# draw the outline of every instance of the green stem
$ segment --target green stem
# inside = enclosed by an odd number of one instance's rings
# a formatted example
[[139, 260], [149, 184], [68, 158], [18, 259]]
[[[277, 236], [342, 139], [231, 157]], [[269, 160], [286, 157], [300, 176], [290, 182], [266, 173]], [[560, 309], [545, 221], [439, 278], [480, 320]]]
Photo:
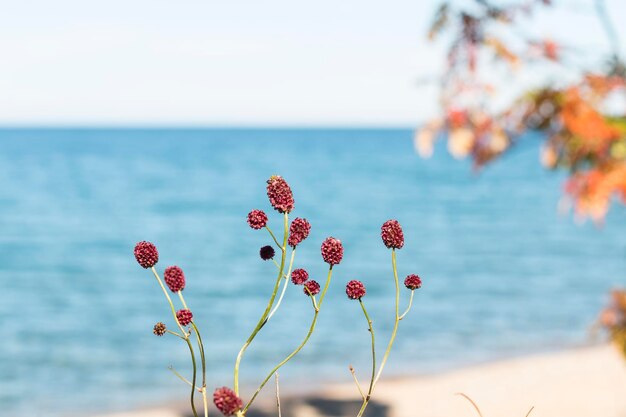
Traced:
[[153, 265], [151, 269], [165, 296], [170, 306], [173, 317], [176, 323], [180, 329], [183, 334], [186, 335], [187, 333], [184, 329], [183, 327], [178, 320], [175, 308], [170, 296], [165, 287], [156, 270]]
[[392, 249], [392, 263], [395, 285], [396, 292], [395, 293], [395, 316], [394, 325], [390, 339], [378, 372], [374, 381], [374, 386], [380, 378], [394, 342], [397, 333], [400, 316], [399, 315], [399, 283], [397, 271], [395, 249]]
[[375, 338], [373, 326], [372, 321], [369, 316], [361, 298], [359, 301], [365, 317], [368, 323], [370, 334], [371, 332], [372, 358], [372, 371], [368, 391], [366, 396], [363, 396], [363, 402], [360, 410], [358, 416], [361, 416], [364, 412], [371, 398], [372, 393], [373, 389], [376, 370], [376, 363], [375, 342]]
[[399, 283], [397, 271], [396, 258], [395, 249], [392, 249], [392, 265], [395, 284], [395, 317], [393, 330], [386, 350], [380, 365], [378, 372], [371, 385], [368, 397], [364, 402], [357, 416], [357, 417], [361, 417], [365, 411], [374, 388], [380, 378], [396, 337], [400, 319], [399, 310]]
[[371, 332], [372, 356], [372, 372], [368, 392], [365, 400], [369, 400], [372, 392], [375, 375], [376, 369], [376, 364], [375, 341], [375, 337], [372, 320], [371, 320], [363, 303], [361, 298], [359, 301], [365, 317], [368, 323], [370, 334]]
[[410, 310], [411, 309], [414, 296], [415, 290], [411, 290], [411, 293], [409, 303], [407, 308], [404, 312], [399, 318], [399, 320], [402, 320]]
[[285, 281], [279, 298], [276, 304], [273, 309], [270, 313], [265, 321], [264, 325], [269, 321], [278, 309], [281, 304], [287, 289], [289, 282], [289, 278], [291, 274], [295, 255], [296, 250], [293, 248], [287, 274], [283, 274]]
[[192, 361], [193, 371], [191, 385], [191, 391], [190, 400], [193, 413], [194, 417], [198, 417], [198, 415], [195, 406], [194, 395], [195, 397], [196, 383], [197, 366], [196, 364], [195, 357], [192, 345], [188, 337], [185, 340], [189, 348]]
[[[234, 387], [235, 394], [239, 395], [239, 370], [241, 361], [244, 354], [248, 347], [254, 339], [259, 331], [262, 327], [273, 305], [283, 275], [286, 257], [286, 247], [288, 232], [288, 214], [284, 213], [284, 230], [283, 243], [280, 247], [282, 253], [280, 266], [278, 276], [271, 296], [267, 306], [259, 321], [239, 352], [235, 363], [234, 374]], [[274, 238], [274, 235], [268, 227], [268, 229]]]
[[324, 288], [321, 293], [319, 302], [315, 310], [313, 319], [308, 332], [306, 336], [299, 346], [284, 359], [273, 368], [268, 374], [244, 408], [241, 414], [245, 414], [260, 392], [269, 380], [277, 371], [297, 354], [306, 344], [310, 338], [315, 328], [321, 306], [327, 291], [328, 290], [332, 275], [332, 266], [331, 264]]
[[268, 226], [265, 227], [273, 239], [275, 243], [278, 247], [278, 248], [282, 249], [285, 245], [286, 244], [280, 245], [280, 244], [272, 231]]

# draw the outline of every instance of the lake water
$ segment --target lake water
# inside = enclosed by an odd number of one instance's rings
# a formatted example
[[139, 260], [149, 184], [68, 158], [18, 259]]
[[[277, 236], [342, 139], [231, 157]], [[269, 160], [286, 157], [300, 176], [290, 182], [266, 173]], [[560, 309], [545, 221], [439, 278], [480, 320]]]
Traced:
[[[571, 216], [558, 214], [563, 175], [543, 171], [537, 159], [538, 138], [529, 138], [520, 147], [476, 176], [467, 162], [453, 161], [442, 148], [428, 161], [414, 155], [411, 130], [292, 130], [288, 129], [196, 130], [95, 129], [91, 130], [5, 130], [0, 130], [0, 330], [0, 409], [5, 416], [68, 416], [186, 399], [187, 388], [166, 369], [170, 363], [186, 374], [189, 366], [186, 346], [176, 338], [157, 338], [150, 333], [156, 320], [171, 323], [169, 310], [152, 276], [136, 264], [131, 250], [138, 240], [153, 240], [160, 250], [159, 271], [171, 264], [181, 265], [187, 276], [186, 298], [206, 339], [210, 388], [232, 384], [231, 370], [238, 349], [256, 323], [275, 279], [275, 266], [258, 258], [258, 247], [271, 243], [266, 233], [248, 228], [245, 215], [253, 208], [265, 209], [275, 230], [280, 230], [280, 216], [268, 206], [264, 182], [272, 173], [284, 176], [293, 188], [297, 205], [293, 215], [307, 218], [312, 224], [311, 236], [299, 247], [295, 266], [307, 268], [313, 277], [323, 282], [326, 269], [318, 252], [321, 241], [330, 234], [343, 240], [346, 256], [336, 269], [316, 332], [307, 347], [280, 373], [285, 389], [307, 389], [328, 380], [351, 382], [346, 365], [352, 363], [365, 378], [369, 364], [369, 335], [358, 304], [345, 298], [344, 285], [349, 279], [361, 279], [369, 288], [365, 300], [374, 321], [381, 352], [392, 325], [393, 301], [390, 254], [378, 238], [381, 223], [396, 217], [404, 227], [406, 245], [398, 254], [399, 274], [419, 273], [424, 283], [407, 318], [402, 323], [387, 375], [435, 371], [496, 358], [589, 343], [588, 331], [610, 288], [626, 282], [626, 209], [616, 204], [603, 227], [576, 224]], [[311, 305], [299, 288], [290, 287], [280, 311], [250, 347], [241, 367], [245, 398], [254, 384], [305, 336], [311, 316]]]

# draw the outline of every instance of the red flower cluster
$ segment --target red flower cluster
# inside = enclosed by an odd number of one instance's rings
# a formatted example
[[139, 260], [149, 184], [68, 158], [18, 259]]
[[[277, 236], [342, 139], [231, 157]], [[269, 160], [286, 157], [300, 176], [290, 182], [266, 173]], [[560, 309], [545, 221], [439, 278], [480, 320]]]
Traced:
[[267, 194], [271, 204], [274, 209], [281, 213], [290, 213], [294, 208], [295, 204], [292, 191], [287, 182], [280, 176], [274, 175], [269, 178], [267, 182]]
[[293, 249], [304, 240], [308, 237], [311, 227], [310, 223], [305, 219], [300, 218], [296, 218], [291, 223], [289, 232], [288, 243]]
[[272, 259], [275, 255], [275, 251], [272, 246], [267, 245], [262, 247], [261, 248], [259, 254], [260, 252], [260, 257], [265, 261]]
[[234, 391], [227, 387], [223, 387], [215, 389], [213, 396], [213, 401], [216, 407], [226, 416], [230, 416], [234, 415], [243, 407], [243, 403], [241, 399], [236, 395]]
[[404, 244], [404, 237], [403, 232], [401, 226], [397, 220], [388, 220], [382, 225], [381, 230], [381, 237], [384, 243], [387, 248], [397, 249], [401, 249]]
[[164, 278], [165, 282], [171, 291], [175, 293], [184, 289], [185, 287], [185, 277], [183, 271], [180, 267], [176, 266], [170, 266], [165, 269]]
[[291, 276], [291, 280], [294, 284], [298, 285], [302, 285], [303, 284], [308, 280], [309, 276], [308, 272], [306, 270], [302, 269], [296, 269], [292, 271]]
[[176, 312], [176, 316], [180, 325], [185, 326], [189, 325], [192, 321], [193, 317], [193, 315], [191, 311], [187, 309], [181, 309]]
[[341, 241], [337, 239], [332, 237], [328, 237], [321, 245], [321, 253], [324, 261], [332, 266], [340, 263], [343, 257], [343, 247]]
[[366, 289], [363, 283], [357, 280], [350, 280], [346, 286], [346, 293], [349, 298], [354, 300], [361, 299], [366, 293]]
[[250, 227], [256, 230], [258, 230], [266, 226], [268, 219], [267, 215], [261, 210], [254, 209], [248, 214], [247, 221]]
[[420, 288], [422, 283], [420, 278], [419, 276], [415, 274], [410, 274], [412, 275], [409, 275], [405, 278], [404, 283], [405, 287], [411, 290], [419, 289]]
[[304, 288], [303, 290], [305, 294], [309, 296], [313, 295], [317, 295], [320, 291], [320, 286], [318, 282], [314, 280], [309, 280], [304, 284]]
[[134, 254], [137, 261], [143, 268], [150, 268], [157, 264], [159, 257], [158, 251], [155, 245], [150, 242], [142, 241], [137, 243], [134, 249]]

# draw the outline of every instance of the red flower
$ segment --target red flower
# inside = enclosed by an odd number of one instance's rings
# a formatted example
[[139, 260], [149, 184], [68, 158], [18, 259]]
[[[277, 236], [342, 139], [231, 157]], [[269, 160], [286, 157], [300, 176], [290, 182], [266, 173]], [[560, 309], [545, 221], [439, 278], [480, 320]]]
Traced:
[[159, 256], [158, 251], [155, 245], [150, 242], [142, 241], [137, 243], [134, 249], [134, 254], [137, 261], [143, 268], [150, 268], [154, 266], [158, 262]]
[[411, 274], [406, 277], [404, 281], [404, 284], [408, 289], [413, 290], [418, 289], [420, 288], [422, 283], [420, 278], [419, 276], [415, 274]]
[[193, 317], [193, 315], [191, 311], [186, 309], [181, 309], [176, 312], [176, 316], [181, 326], [185, 326], [189, 325], [192, 321]]
[[357, 280], [350, 280], [346, 286], [346, 293], [349, 298], [354, 300], [361, 299], [366, 293], [366, 289], [363, 283]]
[[266, 214], [262, 210], [258, 210], [254, 209], [248, 214], [247, 221], [250, 227], [256, 230], [258, 230], [266, 226], [268, 218]]
[[288, 243], [293, 249], [304, 240], [308, 237], [311, 227], [310, 223], [305, 219], [299, 218], [295, 218], [292, 222], [290, 226], [289, 236]]
[[215, 389], [213, 396], [213, 401], [216, 407], [226, 416], [231, 416], [235, 414], [243, 407], [243, 403], [241, 399], [236, 395], [234, 391], [227, 387], [223, 387]]
[[332, 237], [328, 237], [321, 245], [321, 253], [324, 261], [332, 266], [340, 263], [342, 259], [343, 255], [343, 247], [341, 241], [337, 239]]
[[398, 221], [396, 220], [388, 220], [382, 225], [381, 230], [381, 237], [384, 243], [387, 248], [398, 249], [402, 248], [404, 244], [404, 237], [402, 229]]
[[304, 284], [304, 288], [303, 290], [305, 294], [309, 296], [318, 294], [320, 291], [320, 287], [319, 283], [314, 280], [309, 280]]
[[306, 270], [302, 269], [296, 269], [292, 271], [291, 276], [291, 280], [294, 284], [298, 285], [302, 285], [303, 284], [308, 280], [309, 276], [308, 272]]
[[294, 208], [294, 201], [292, 191], [286, 181], [282, 177], [275, 175], [269, 178], [267, 182], [267, 194], [271, 204], [274, 209], [281, 213], [290, 213]]
[[169, 288], [173, 292], [177, 292], [183, 290], [185, 287], [185, 277], [183, 271], [180, 267], [176, 266], [170, 266], [165, 269], [164, 278], [165, 282]]

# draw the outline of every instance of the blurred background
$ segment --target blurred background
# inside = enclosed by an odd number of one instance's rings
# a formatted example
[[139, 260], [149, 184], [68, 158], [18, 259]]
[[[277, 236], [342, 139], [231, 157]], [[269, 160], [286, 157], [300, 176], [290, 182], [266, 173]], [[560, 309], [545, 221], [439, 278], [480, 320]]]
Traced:
[[[343, 240], [345, 259], [338, 267], [316, 332], [307, 347], [280, 374], [292, 391], [310, 390], [329, 382], [351, 383], [348, 363], [364, 371], [369, 365], [369, 339], [359, 307], [345, 298], [344, 283], [357, 278], [368, 286], [367, 302], [381, 341], [388, 337], [394, 321], [390, 255], [379, 239], [380, 225], [393, 217], [403, 225], [407, 245], [398, 253], [399, 275], [418, 273], [424, 282], [409, 318], [403, 320], [387, 376], [427, 374], [504, 358], [596, 343], [589, 333], [613, 288], [623, 284], [626, 274], [624, 139], [623, 112], [623, 30], [610, 23], [626, 20], [626, 6], [618, 1], [506, 2], [464, 1], [332, 2], [324, 0], [308, 5], [276, 0], [268, 2], [134, 1], [83, 2], [64, 0], [55, 2], [27, 1], [9, 4], [0, 18], [0, 173], [4, 181], [0, 191], [0, 409], [8, 416], [74, 416], [142, 407], [185, 399], [188, 389], [166, 368], [188, 369], [188, 351], [178, 340], [152, 336], [152, 327], [157, 320], [171, 324], [168, 307], [150, 273], [138, 266], [131, 251], [138, 240], [152, 240], [160, 250], [159, 271], [170, 265], [181, 265], [187, 277], [185, 296], [205, 337], [210, 387], [230, 385], [236, 352], [258, 320], [273, 286], [275, 267], [258, 259], [258, 248], [271, 243], [266, 233], [249, 229], [245, 218], [250, 209], [265, 209], [275, 230], [281, 219], [268, 205], [264, 183], [271, 174], [283, 175], [294, 191], [297, 215], [312, 222], [311, 236], [299, 248], [295, 263], [321, 282], [326, 270], [318, 247], [328, 235]], [[243, 385], [249, 388], [305, 336], [311, 315], [308, 299], [291, 285], [281, 309], [248, 351], [242, 366]], [[596, 126], [587, 137], [583, 127]]]

